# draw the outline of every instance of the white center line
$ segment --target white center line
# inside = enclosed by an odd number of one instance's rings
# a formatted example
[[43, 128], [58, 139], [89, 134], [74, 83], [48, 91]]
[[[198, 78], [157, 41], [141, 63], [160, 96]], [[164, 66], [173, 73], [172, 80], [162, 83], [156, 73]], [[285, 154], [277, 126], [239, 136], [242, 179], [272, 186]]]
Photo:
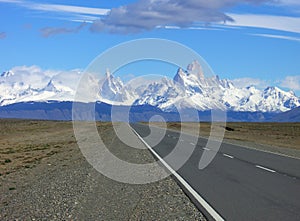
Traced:
[[256, 167], [270, 172], [275, 173], [276, 171], [262, 166], [258, 165], [256, 165]]
[[227, 154], [223, 154], [223, 156], [233, 159], [235, 157], [232, 156]]

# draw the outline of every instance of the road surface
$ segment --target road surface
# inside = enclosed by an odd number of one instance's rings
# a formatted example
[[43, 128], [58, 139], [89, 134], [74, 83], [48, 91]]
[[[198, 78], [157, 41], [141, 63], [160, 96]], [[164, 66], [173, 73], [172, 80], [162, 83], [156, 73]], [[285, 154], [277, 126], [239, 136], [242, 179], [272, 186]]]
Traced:
[[[178, 142], [180, 141], [184, 157], [184, 150], [196, 146], [191, 156], [187, 161], [177, 172], [223, 219], [228, 220], [300, 220], [300, 160], [298, 159], [225, 143], [222, 144], [220, 149], [211, 163], [203, 170], [198, 169], [199, 161], [204, 151], [213, 151], [206, 147], [207, 139], [199, 137], [195, 144], [189, 141], [195, 141], [195, 136], [184, 134], [180, 137], [178, 132], [167, 130], [161, 141], [159, 143], [157, 135], [165, 133], [163, 129], [155, 128], [152, 127], [152, 131], [156, 131], [156, 135], [148, 136], [150, 133], [149, 127], [141, 124], [133, 124], [132, 127], [157, 154], [162, 158], [168, 155], [173, 149]], [[199, 204], [201, 210], [205, 209]]]

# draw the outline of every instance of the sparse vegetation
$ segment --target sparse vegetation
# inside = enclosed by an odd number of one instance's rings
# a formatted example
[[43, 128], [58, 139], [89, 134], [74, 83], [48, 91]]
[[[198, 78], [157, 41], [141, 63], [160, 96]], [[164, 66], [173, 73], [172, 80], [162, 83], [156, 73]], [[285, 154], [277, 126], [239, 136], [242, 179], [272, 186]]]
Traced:
[[8, 163], [13, 162], [9, 159], [4, 159], [6, 160], [3, 162]]
[[[0, 175], [9, 174], [21, 169], [29, 169], [35, 167], [42, 160], [64, 151], [72, 151], [78, 146], [74, 135], [72, 122], [62, 121], [50, 121], [28, 120], [6, 119], [0, 119]], [[109, 122], [98, 122], [97, 126], [99, 133], [106, 133], [113, 124]]]
[[[276, 146], [293, 149], [300, 150], [300, 123], [256, 123], [234, 122], [228, 122], [225, 127], [221, 123], [220, 125], [216, 124], [216, 126], [225, 129], [225, 138], [229, 140], [235, 140], [246, 141], [265, 145]], [[198, 132], [199, 123], [167, 123], [168, 128], [176, 130], [180, 130], [182, 128], [190, 133], [195, 134], [200, 134], [200, 136], [208, 137], [210, 135], [211, 127], [211, 123], [205, 122], [200, 122], [200, 129]], [[162, 123], [152, 123], [158, 126], [162, 126]]]
[[73, 135], [72, 124], [71, 122], [45, 121], [19, 120], [2, 119], [0, 122], [0, 174], [9, 174], [23, 168], [29, 169], [33, 167], [41, 161], [42, 159], [50, 157], [55, 154], [72, 145], [76, 144], [76, 141]]
[[[46, 121], [18, 120], [7, 120], [0, 120], [0, 174], [4, 175], [12, 173], [23, 168], [29, 169], [35, 166], [42, 160], [50, 157], [63, 151], [69, 151], [76, 147], [76, 141], [73, 132], [72, 122]], [[230, 122], [225, 125], [217, 125], [217, 129], [225, 129], [225, 138], [229, 140], [244, 142], [244, 141], [259, 144], [283, 147], [283, 148], [300, 150], [300, 123], [236, 123]], [[178, 130], [182, 128], [193, 134], [198, 134], [197, 129], [200, 123], [179, 123], [173, 122], [167, 124], [168, 128]], [[208, 137], [211, 130], [211, 124], [206, 122], [201, 121], [199, 135]], [[109, 122], [98, 122], [97, 126], [99, 133], [106, 133], [113, 124]], [[163, 123], [155, 123], [159, 127]]]

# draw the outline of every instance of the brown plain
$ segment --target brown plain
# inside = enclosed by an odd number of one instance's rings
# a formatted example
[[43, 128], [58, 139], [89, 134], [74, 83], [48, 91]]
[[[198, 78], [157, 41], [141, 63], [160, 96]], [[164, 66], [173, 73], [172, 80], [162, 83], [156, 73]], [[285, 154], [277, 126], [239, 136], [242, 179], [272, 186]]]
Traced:
[[[226, 139], [235, 140], [247, 141], [274, 146], [286, 147], [300, 150], [300, 123], [239, 123], [229, 122], [231, 123], [226, 123], [225, 136]], [[200, 123], [200, 135], [208, 137], [211, 129], [211, 123]], [[195, 131], [194, 128], [196, 128], [196, 123], [183, 123], [182, 126], [188, 128], [191, 132]], [[180, 128], [180, 124], [173, 123], [169, 123], [168, 126], [172, 129]]]
[[[0, 120], [0, 174], [10, 173], [20, 168], [28, 168], [32, 167], [44, 158], [47, 158], [60, 152], [72, 150], [71, 146], [77, 146], [73, 131], [72, 122], [50, 121], [18, 120], [12, 120]], [[225, 129], [225, 141], [235, 141], [242, 144], [244, 143], [259, 144], [274, 147], [278, 147], [300, 151], [300, 123], [236, 123], [230, 122], [226, 124], [226, 128], [217, 124], [215, 128]], [[197, 134], [197, 130], [199, 123], [167, 123], [168, 129], [178, 130], [182, 127], [191, 134]], [[208, 137], [211, 130], [211, 124], [206, 122], [201, 122], [199, 132], [200, 136]], [[111, 127], [111, 123], [102, 123], [98, 122], [97, 125], [104, 131]], [[151, 124], [158, 126], [162, 126], [164, 124], [156, 122]]]

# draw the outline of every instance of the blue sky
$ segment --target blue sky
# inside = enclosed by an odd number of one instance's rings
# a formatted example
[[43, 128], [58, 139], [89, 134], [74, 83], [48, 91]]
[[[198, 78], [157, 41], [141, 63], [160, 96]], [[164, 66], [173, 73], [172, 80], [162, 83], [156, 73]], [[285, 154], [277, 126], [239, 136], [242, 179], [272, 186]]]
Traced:
[[[233, 80], [240, 85], [252, 84], [262, 87], [269, 85], [277, 86], [287, 90], [292, 89], [300, 96], [300, 0], [213, 0], [209, 1], [199, 0], [188, 0], [184, 1], [174, 0], [120, 0], [110, 1], [106, 0], [78, 1], [40, 1], [0, 0], [1, 19], [0, 24], [0, 71], [8, 70], [16, 66], [27, 66], [36, 65], [45, 70], [59, 70], [84, 69], [98, 55], [109, 48], [125, 41], [143, 38], [161, 38], [176, 41], [190, 47], [201, 55], [221, 78], [227, 78]], [[135, 72], [133, 68], [124, 68], [128, 72]], [[143, 69], [135, 71], [143, 75]], [[173, 70], [169, 67], [165, 71]]]

